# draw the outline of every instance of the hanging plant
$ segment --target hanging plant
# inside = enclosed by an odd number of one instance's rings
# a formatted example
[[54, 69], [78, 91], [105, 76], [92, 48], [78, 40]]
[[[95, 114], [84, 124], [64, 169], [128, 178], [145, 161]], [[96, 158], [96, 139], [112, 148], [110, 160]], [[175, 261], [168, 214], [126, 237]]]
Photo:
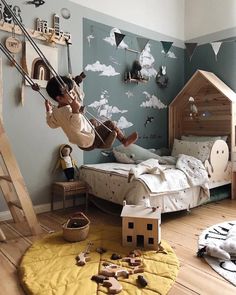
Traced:
[[160, 88], [166, 88], [168, 84], [169, 79], [166, 74], [166, 66], [161, 66], [159, 71], [158, 72], [156, 76], [156, 82]]

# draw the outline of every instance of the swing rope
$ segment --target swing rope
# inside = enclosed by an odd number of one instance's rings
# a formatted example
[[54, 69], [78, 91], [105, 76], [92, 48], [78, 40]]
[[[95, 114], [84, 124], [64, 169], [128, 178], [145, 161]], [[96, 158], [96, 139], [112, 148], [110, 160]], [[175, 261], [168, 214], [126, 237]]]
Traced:
[[[19, 26], [23, 33], [27, 38], [30, 43], [41, 58], [46, 65], [53, 76], [61, 87], [62, 87], [72, 100], [74, 99], [71, 95], [61, 77], [56, 71], [45, 56], [28, 32], [21, 22], [19, 21], [14, 12], [5, 0], [1, 0], [1, 1], [6, 7], [11, 14], [15, 23]], [[0, 48], [7, 57], [14, 65], [21, 74], [27, 81], [31, 86], [33, 90], [38, 91], [42, 97], [46, 100], [47, 100], [43, 94], [40, 91], [38, 84], [34, 83], [34, 82], [24, 70], [15, 60], [7, 50], [6, 51], [4, 47], [2, 44]], [[85, 115], [81, 113], [93, 129], [94, 131], [103, 143], [104, 143], [103, 139], [101, 137], [98, 133], [95, 128], [89, 120]], [[104, 124], [104, 123], [87, 111], [88, 114], [94, 118], [108, 130], [111, 132], [113, 131], [105, 125]]]

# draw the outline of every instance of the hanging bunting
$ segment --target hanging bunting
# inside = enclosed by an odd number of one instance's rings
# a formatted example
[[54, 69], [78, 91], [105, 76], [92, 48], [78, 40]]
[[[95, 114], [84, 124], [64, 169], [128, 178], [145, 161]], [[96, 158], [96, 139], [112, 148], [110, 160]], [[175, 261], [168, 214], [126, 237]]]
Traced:
[[140, 53], [143, 51], [149, 41], [149, 39], [145, 38], [137, 37], [137, 42], [140, 49]]
[[166, 54], [167, 54], [171, 47], [173, 43], [174, 42], [165, 41], [161, 41], [163, 49], [165, 53]]
[[191, 59], [196, 48], [198, 43], [185, 43], [185, 45], [188, 55], [190, 59], [191, 62]]
[[124, 39], [125, 35], [120, 33], [114, 32], [116, 45], [118, 48], [119, 45], [122, 41]]
[[211, 45], [214, 52], [216, 61], [217, 61], [217, 56], [219, 51], [222, 44], [222, 42], [212, 42]]

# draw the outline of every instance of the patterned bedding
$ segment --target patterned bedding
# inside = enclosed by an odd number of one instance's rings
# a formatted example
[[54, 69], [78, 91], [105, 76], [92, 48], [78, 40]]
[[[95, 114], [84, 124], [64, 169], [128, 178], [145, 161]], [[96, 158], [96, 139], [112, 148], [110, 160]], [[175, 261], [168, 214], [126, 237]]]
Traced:
[[[90, 165], [83, 165], [80, 169], [80, 179], [86, 181], [89, 186], [90, 193], [95, 196], [112, 202], [118, 204], [122, 205], [124, 198], [128, 204], [140, 204], [144, 198], [149, 200], [151, 205], [161, 207], [162, 212], [170, 212], [192, 208], [201, 204], [209, 199], [209, 192], [206, 181], [204, 172], [199, 179], [199, 172], [194, 174], [192, 168], [188, 166], [189, 159], [184, 158], [183, 161], [179, 163], [179, 167], [177, 170], [175, 166], [165, 165], [161, 165], [162, 174], [157, 168], [155, 172], [136, 175], [131, 182], [128, 182], [128, 178], [130, 171], [134, 170], [148, 163], [143, 162], [138, 165], [131, 164], [111, 163], [106, 163]], [[181, 165], [184, 166], [185, 172], [179, 169]], [[194, 163], [190, 165], [194, 167]]]

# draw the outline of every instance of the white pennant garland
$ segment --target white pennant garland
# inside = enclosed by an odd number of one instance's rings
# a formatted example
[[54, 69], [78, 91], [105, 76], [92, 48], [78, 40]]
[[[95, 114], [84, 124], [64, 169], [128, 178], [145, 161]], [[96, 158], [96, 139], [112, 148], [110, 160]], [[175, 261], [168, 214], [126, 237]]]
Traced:
[[219, 51], [222, 44], [222, 42], [212, 42], [211, 45], [215, 55], [215, 59], [217, 60], [217, 56]]

